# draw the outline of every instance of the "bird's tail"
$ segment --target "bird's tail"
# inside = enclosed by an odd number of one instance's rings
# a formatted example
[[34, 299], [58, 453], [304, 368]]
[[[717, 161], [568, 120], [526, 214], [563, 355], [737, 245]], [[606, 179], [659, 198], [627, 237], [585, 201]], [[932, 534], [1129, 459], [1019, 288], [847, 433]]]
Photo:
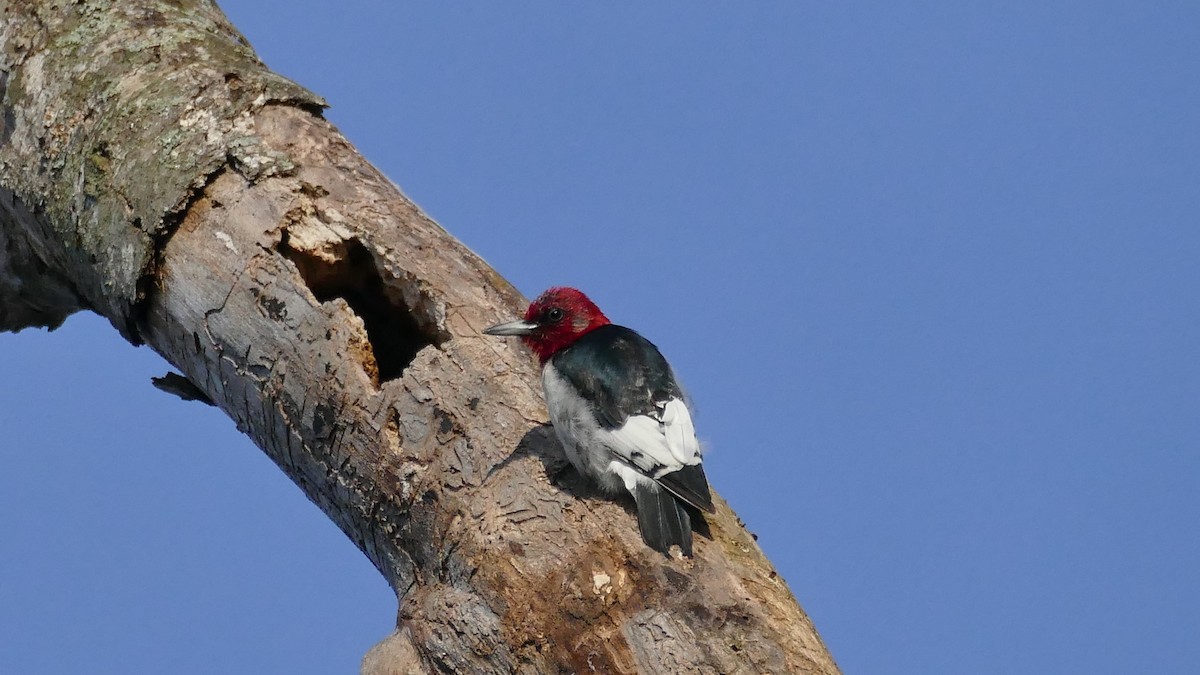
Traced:
[[682, 503], [672, 494], [654, 482], [640, 480], [633, 491], [637, 507], [640, 532], [646, 544], [652, 548], [668, 555], [672, 545], [678, 545], [684, 556], [692, 557], [692, 532], [689, 514]]

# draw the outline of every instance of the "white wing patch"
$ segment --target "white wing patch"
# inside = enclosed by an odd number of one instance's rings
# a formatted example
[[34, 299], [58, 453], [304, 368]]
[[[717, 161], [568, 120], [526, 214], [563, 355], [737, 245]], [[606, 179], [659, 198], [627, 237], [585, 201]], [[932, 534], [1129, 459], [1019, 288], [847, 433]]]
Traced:
[[598, 437], [613, 453], [654, 478], [659, 478], [686, 465], [700, 464], [699, 446], [689, 412], [685, 403], [679, 399], [672, 399], [665, 404], [661, 414], [661, 421], [647, 415], [636, 415], [629, 418], [622, 427], [614, 430], [599, 430]]
[[677, 399], [671, 399], [665, 406], [662, 413], [662, 424], [668, 447], [674, 457], [684, 464], [695, 464], [700, 462], [700, 448], [689, 410], [683, 400]]

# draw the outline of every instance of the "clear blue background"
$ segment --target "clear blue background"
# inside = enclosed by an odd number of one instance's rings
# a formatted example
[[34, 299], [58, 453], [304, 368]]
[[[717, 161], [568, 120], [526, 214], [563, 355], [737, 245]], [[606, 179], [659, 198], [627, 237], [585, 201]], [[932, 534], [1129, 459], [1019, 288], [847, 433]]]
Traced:
[[[329, 117], [421, 206], [531, 296], [553, 283], [583, 287], [619, 322], [636, 327], [663, 348], [695, 396], [711, 481], [747, 521], [848, 673], [1196, 673], [1200, 664], [1200, 5], [1182, 2], [854, 3], [412, 3], [225, 0], [224, 7], [269, 65], [330, 99]], [[58, 331], [0, 335], [0, 523], [0, 671], [8, 673], [346, 673], [394, 625], [395, 601], [371, 565], [221, 414], [156, 392], [147, 381], [166, 367], [154, 353], [125, 345], [103, 321], [80, 314]]]

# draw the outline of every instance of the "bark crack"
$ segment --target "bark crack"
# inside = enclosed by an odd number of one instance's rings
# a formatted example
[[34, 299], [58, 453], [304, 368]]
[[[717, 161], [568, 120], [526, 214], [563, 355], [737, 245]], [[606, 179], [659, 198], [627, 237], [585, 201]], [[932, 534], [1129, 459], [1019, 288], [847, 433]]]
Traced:
[[[207, 197], [209, 187], [226, 172], [229, 166], [222, 164], [207, 174], [185, 193], [185, 197], [177, 208], [166, 214], [161, 221], [161, 226], [150, 231], [150, 249], [148, 258], [135, 284], [135, 297], [128, 313], [125, 331], [133, 345], [144, 344], [141, 327], [145, 324], [152, 294], [159, 289], [161, 272], [167, 244], [196, 204]], [[134, 216], [131, 226], [138, 230], [144, 230], [141, 219]], [[120, 193], [131, 211], [131, 202], [124, 194]]]

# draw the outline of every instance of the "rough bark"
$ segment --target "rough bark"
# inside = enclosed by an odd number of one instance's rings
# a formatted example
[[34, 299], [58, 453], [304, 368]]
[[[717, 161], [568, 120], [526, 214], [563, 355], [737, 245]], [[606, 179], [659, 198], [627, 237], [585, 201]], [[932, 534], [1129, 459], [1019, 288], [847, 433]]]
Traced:
[[834, 673], [837, 668], [802, 610], [740, 522], [722, 501], [692, 560], [668, 559], [642, 545], [629, 505], [595, 495], [567, 465], [548, 427], [533, 359], [521, 347], [479, 335], [482, 327], [515, 314], [525, 303], [518, 293], [473, 253], [425, 216], [321, 117], [322, 99], [265, 69], [217, 7], [207, 0], [0, 0], [0, 330], [54, 325], [83, 307], [105, 315], [130, 341], [147, 343], [174, 364], [268, 454], [377, 566], [399, 596], [398, 628], [364, 658], [364, 672]]

